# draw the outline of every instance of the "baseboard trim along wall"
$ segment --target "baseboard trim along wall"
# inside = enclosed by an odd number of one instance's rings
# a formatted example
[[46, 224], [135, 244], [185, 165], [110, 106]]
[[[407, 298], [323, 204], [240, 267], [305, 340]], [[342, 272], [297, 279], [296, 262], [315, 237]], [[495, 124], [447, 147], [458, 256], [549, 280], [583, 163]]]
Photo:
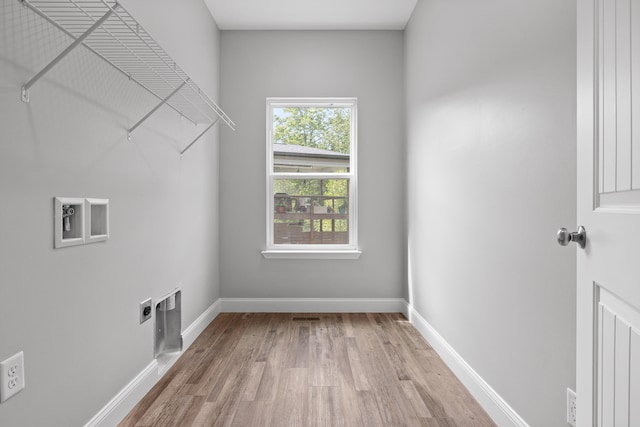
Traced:
[[355, 313], [378, 312], [405, 312], [406, 302], [403, 298], [330, 298], [328, 299], [320, 298], [222, 298], [222, 312], [280, 312], [284, 313], [307, 312], [329, 313], [334, 312]]
[[[399, 312], [404, 314], [434, 349], [496, 423], [501, 426], [529, 427], [527, 423], [519, 416], [413, 307], [402, 298], [370, 299], [330, 299], [298, 298], [276, 299], [267, 298], [253, 299], [221, 298], [204, 311], [183, 333], [184, 353], [200, 334], [222, 312], [281, 312], [285, 313], [298, 312], [350, 312], [354, 313], [373, 312]], [[172, 364], [161, 366], [154, 360], [145, 368], [87, 423], [84, 427], [115, 427], [152, 388]]]
[[190, 347], [196, 339], [206, 328], [222, 311], [221, 299], [218, 299], [209, 307], [190, 325], [183, 331], [183, 345], [184, 349], [183, 351]]
[[433, 348], [494, 421], [498, 426], [530, 427], [504, 400], [454, 349], [411, 305], [407, 304], [406, 312], [410, 321]]
[[[179, 355], [168, 364], [160, 365], [157, 360], [154, 360], [146, 367], [88, 422], [84, 427], [115, 427], [135, 406], [151, 389], [161, 378], [177, 359]], [[219, 299], [209, 307], [192, 323], [183, 331], [183, 350], [180, 355], [190, 347], [196, 339], [221, 311], [221, 300]]]

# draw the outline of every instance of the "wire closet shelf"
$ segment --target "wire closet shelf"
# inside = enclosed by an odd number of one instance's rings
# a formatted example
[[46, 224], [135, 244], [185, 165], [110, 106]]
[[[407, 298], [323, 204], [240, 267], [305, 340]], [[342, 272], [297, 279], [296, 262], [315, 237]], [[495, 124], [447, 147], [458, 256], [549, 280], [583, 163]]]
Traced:
[[29, 90], [35, 83], [77, 46], [82, 45], [115, 68], [159, 100], [157, 105], [127, 131], [129, 140], [133, 131], [162, 106], [166, 105], [195, 125], [206, 125], [205, 129], [181, 151], [182, 155], [221, 119], [234, 131], [236, 126], [227, 115], [206, 93], [202, 91], [130, 14], [118, 3], [109, 3], [103, 0], [18, 0], [25, 6], [56, 27], [72, 39], [72, 43], [22, 87], [22, 100], [29, 103]]

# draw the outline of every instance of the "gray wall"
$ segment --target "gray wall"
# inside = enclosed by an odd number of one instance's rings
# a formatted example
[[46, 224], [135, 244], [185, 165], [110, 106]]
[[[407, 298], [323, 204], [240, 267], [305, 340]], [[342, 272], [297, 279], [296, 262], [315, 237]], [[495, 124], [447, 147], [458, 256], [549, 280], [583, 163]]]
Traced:
[[420, 0], [406, 32], [407, 162], [408, 233], [410, 256], [409, 300], [417, 310], [453, 347], [531, 426], [564, 426], [565, 388], [575, 384], [575, 248], [560, 248], [555, 241], [555, 233], [560, 226], [575, 227], [575, 2], [551, 0], [516, 2], [508, 0], [462, 1]]
[[[202, 1], [122, 1], [195, 81], [216, 100], [221, 80], [221, 104], [239, 126], [235, 133], [223, 128], [220, 149], [216, 128], [181, 159], [177, 152], [187, 131], [170, 113], [154, 118], [127, 142], [124, 131], [155, 103], [85, 51], [76, 52], [33, 88], [29, 105], [19, 101], [19, 87], [69, 41], [36, 20], [14, 0], [2, 0], [0, 35], [0, 196], [0, 359], [24, 349], [27, 389], [0, 406], [0, 425], [82, 425], [152, 360], [152, 324], [138, 325], [138, 302], [162, 295], [179, 284], [183, 289], [183, 328], [219, 297], [405, 297], [531, 426], [563, 425], [565, 387], [574, 385], [574, 250], [557, 248], [553, 237], [558, 226], [574, 226], [575, 188], [575, 12], [573, 3], [548, 0], [517, 4], [504, 0], [448, 2], [421, 0], [406, 32], [224, 32], [220, 36]], [[356, 96], [359, 100], [359, 145], [360, 245], [364, 255], [357, 261], [300, 261], [266, 260], [259, 254], [265, 245], [265, 98], [273, 96]], [[105, 243], [53, 250], [53, 196], [103, 197], [111, 199], [111, 239]], [[408, 288], [405, 252], [407, 235], [410, 249]]]
[[[222, 130], [220, 219], [221, 229], [221, 295], [228, 298], [282, 298], [315, 297], [351, 298], [402, 297], [403, 257], [403, 127], [403, 33], [398, 31], [312, 31], [300, 32], [282, 31], [223, 31], [221, 38], [221, 101], [238, 126], [237, 132]], [[267, 97], [337, 97], [341, 96], [358, 97], [359, 239], [363, 254], [358, 261], [318, 261], [265, 260], [260, 253], [266, 246], [265, 106]]]
[[[172, 112], [160, 114], [135, 132], [132, 144], [126, 140], [126, 130], [156, 103], [99, 60], [80, 48], [31, 89], [31, 104], [20, 102], [20, 86], [70, 42], [43, 24], [15, 0], [1, 0], [0, 13], [0, 245], [0, 361], [24, 349], [27, 389], [0, 406], [0, 426], [82, 426], [153, 359], [153, 322], [138, 325], [138, 305], [144, 298], [161, 296], [180, 284], [183, 290], [183, 328], [190, 324], [219, 297], [218, 252], [218, 130], [211, 132], [180, 160], [178, 149], [188, 131]], [[121, 2], [214, 100], [218, 97], [219, 31], [202, 1], [130, 0]], [[108, 242], [53, 250], [53, 196], [110, 198], [111, 204], [111, 238]]]

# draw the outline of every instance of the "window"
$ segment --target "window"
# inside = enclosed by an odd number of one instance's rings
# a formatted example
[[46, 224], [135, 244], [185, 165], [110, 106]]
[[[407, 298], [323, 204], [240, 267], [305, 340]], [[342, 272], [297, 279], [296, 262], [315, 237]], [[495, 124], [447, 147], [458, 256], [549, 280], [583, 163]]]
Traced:
[[357, 123], [356, 118], [357, 99], [353, 98], [342, 98], [330, 99], [268, 98], [267, 106], [267, 251], [285, 251], [291, 253], [357, 251], [356, 136]]

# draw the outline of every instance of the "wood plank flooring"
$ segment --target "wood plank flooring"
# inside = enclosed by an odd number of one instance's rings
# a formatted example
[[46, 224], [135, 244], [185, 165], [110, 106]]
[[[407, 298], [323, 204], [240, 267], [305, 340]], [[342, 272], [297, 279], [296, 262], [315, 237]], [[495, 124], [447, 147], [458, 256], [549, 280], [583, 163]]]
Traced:
[[250, 427], [259, 426], [377, 426], [482, 427], [495, 425], [483, 410], [411, 324], [400, 314], [323, 314], [223, 313], [215, 319], [159, 382], [121, 423], [119, 427], [210, 426]]

